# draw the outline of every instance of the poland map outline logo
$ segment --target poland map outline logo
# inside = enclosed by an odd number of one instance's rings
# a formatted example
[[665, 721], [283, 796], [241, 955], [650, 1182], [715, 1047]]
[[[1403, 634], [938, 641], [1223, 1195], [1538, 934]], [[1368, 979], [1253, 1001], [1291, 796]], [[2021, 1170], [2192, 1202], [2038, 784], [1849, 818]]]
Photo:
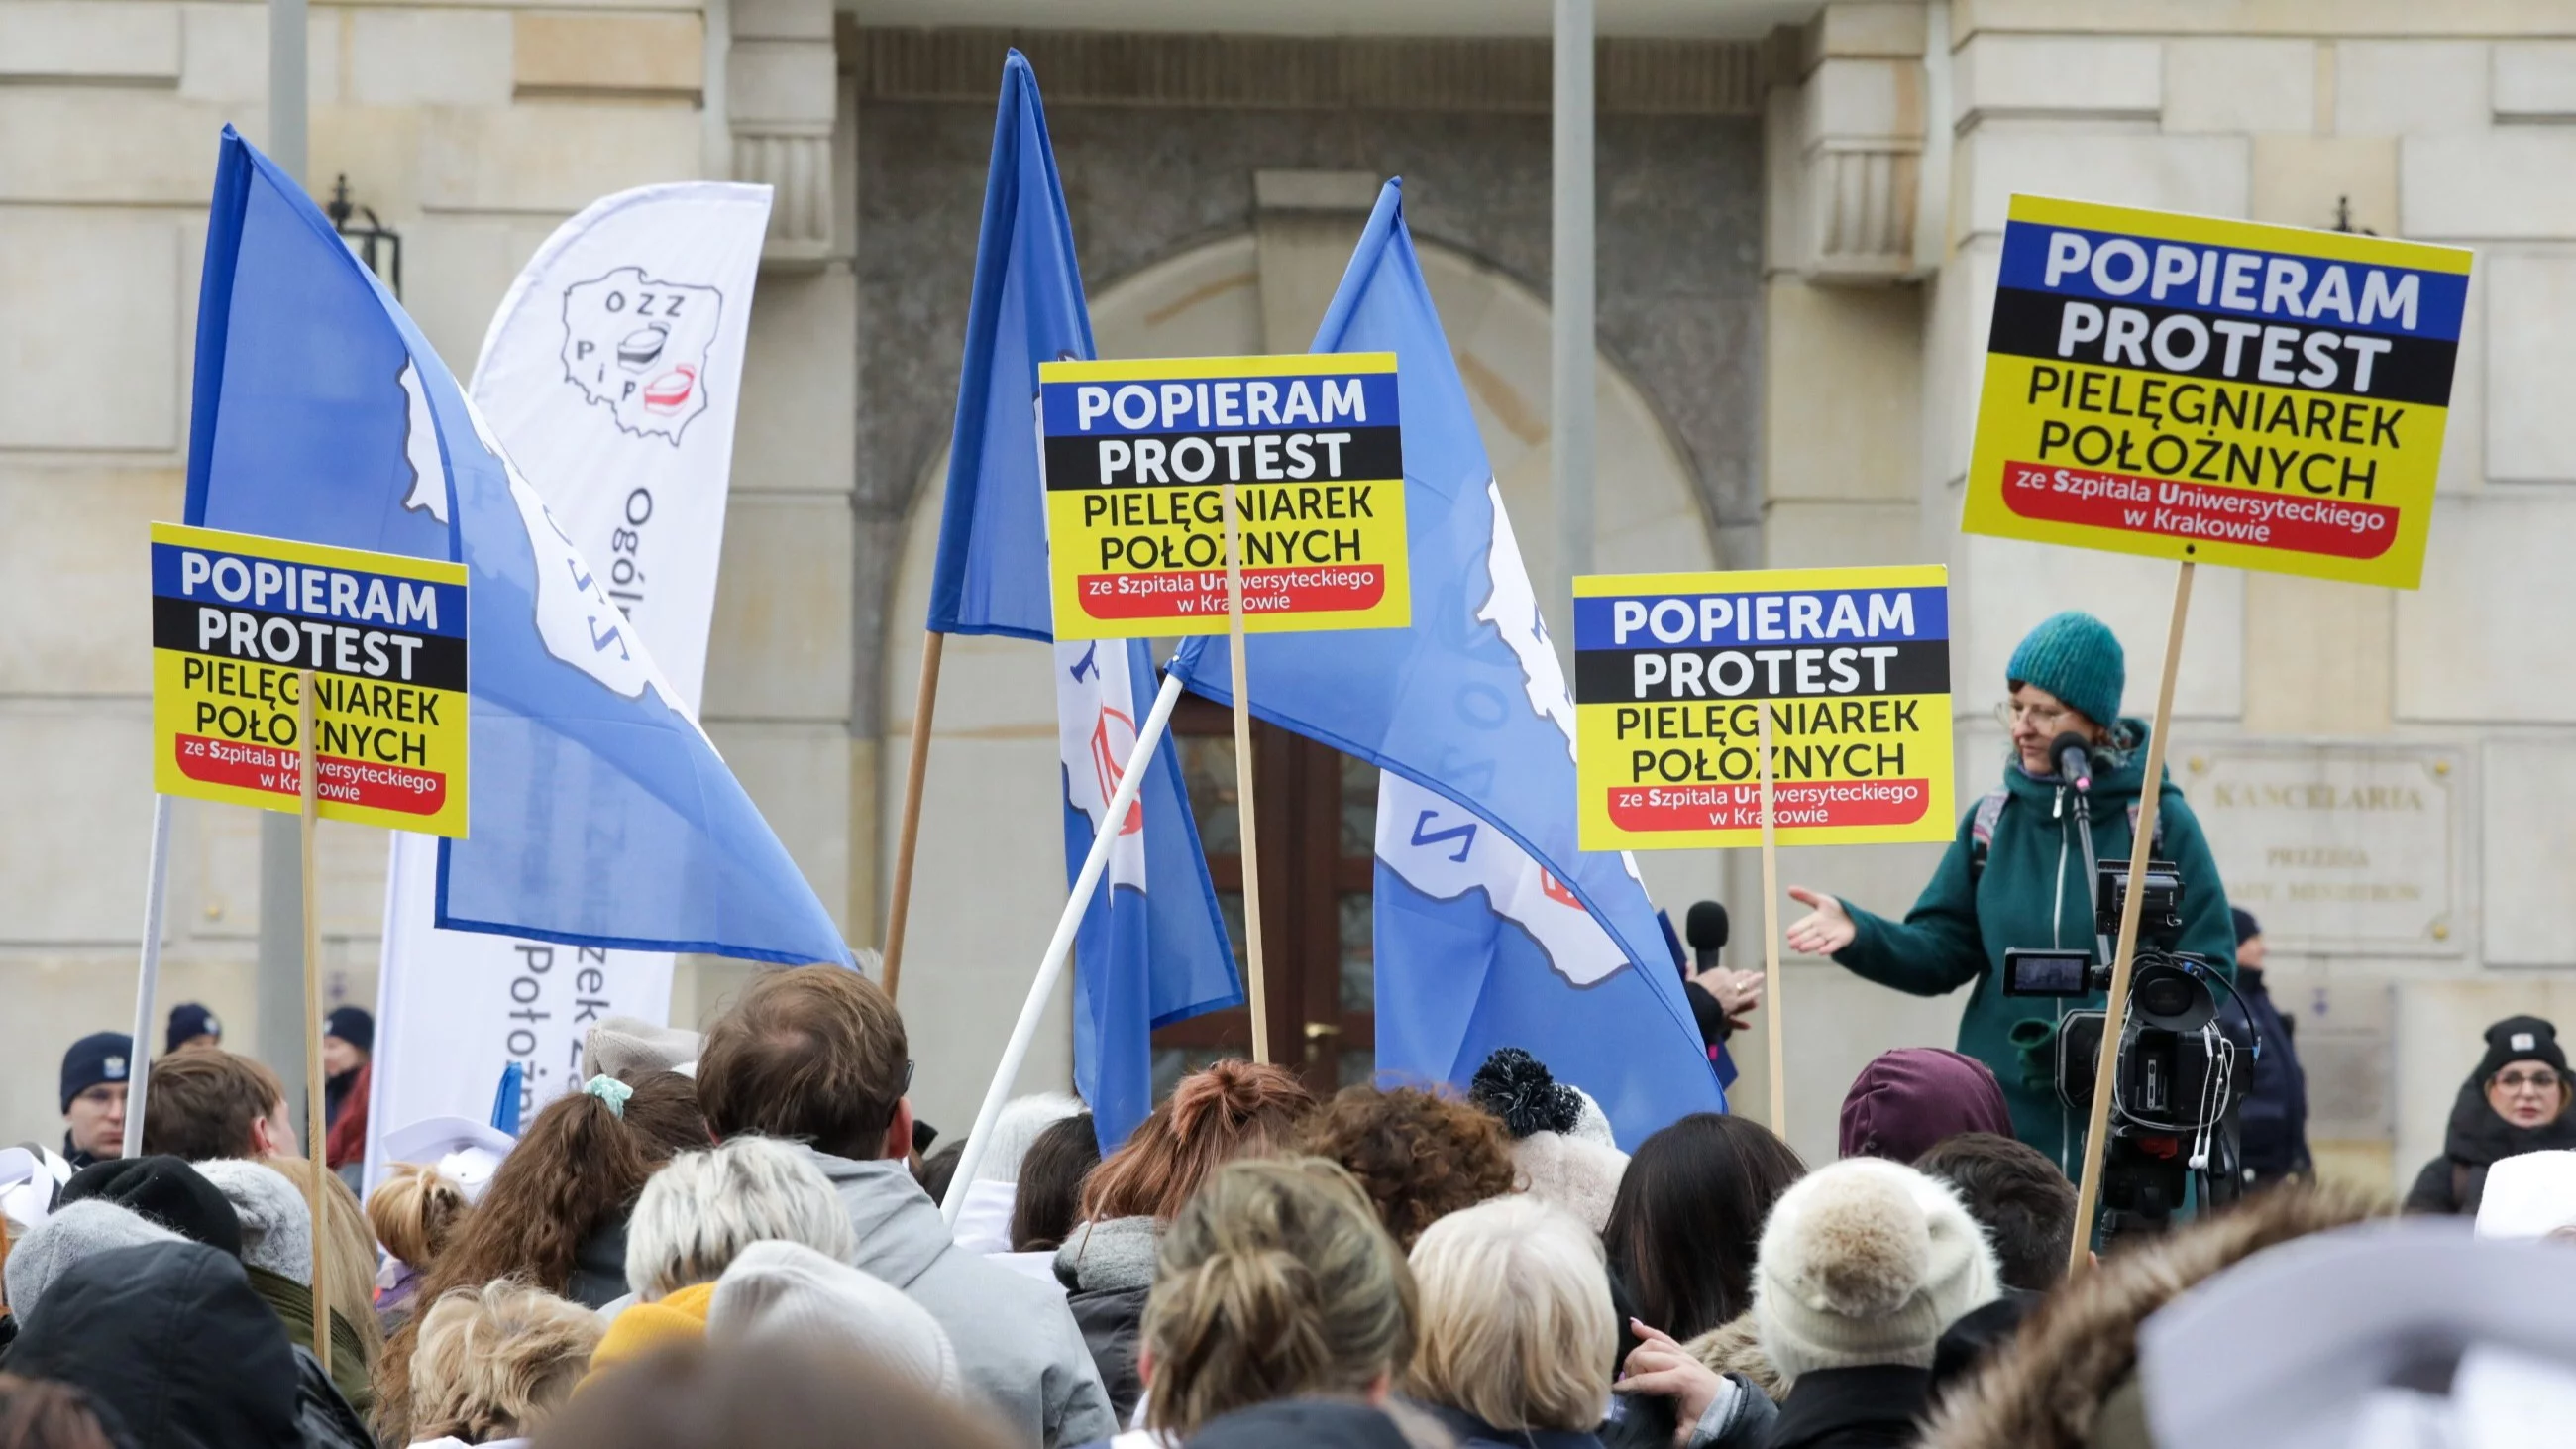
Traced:
[[561, 353], [568, 380], [583, 391], [589, 402], [609, 407], [620, 430], [642, 437], [661, 433], [676, 449], [689, 422], [707, 410], [707, 360], [718, 334], [724, 297], [716, 287], [659, 280], [632, 264], [564, 289], [565, 338]]

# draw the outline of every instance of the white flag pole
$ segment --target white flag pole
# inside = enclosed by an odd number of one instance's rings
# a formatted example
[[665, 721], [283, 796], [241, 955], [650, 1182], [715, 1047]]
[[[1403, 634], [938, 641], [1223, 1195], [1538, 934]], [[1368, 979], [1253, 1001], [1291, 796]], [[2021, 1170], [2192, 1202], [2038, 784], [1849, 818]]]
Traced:
[[953, 1227], [967, 1196], [963, 1185], [973, 1182], [991, 1135], [1037, 1031], [1038, 1022], [1072, 951], [1076, 935], [1120, 832], [1107, 824], [1123, 820], [1137, 800], [1145, 774], [1182, 691], [1180, 676], [1167, 672], [1151, 710], [1139, 731], [1117, 787], [1102, 815], [1099, 828], [1043, 957], [951, 1179], [954, 1185], [942, 1205], [943, 1218]]
[[166, 882], [172, 814], [171, 796], [156, 793], [147, 864], [147, 883], [138, 979], [136, 1012], [128, 1064], [129, 1084], [122, 1157], [140, 1156], [151, 1059], [148, 1044], [154, 1015], [166, 903]]

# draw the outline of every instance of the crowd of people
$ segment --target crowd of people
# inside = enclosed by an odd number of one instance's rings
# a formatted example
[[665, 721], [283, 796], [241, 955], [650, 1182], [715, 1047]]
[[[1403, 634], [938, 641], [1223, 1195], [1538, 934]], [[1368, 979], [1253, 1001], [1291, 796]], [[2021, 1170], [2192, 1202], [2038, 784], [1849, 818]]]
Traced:
[[[300, 1156], [283, 1083], [255, 1060], [179, 1035], [154, 1067], [139, 1153], [123, 1156], [120, 1054], [93, 1037], [65, 1057], [63, 1152], [0, 1203], [0, 1446], [16, 1449], [236, 1446], [707, 1449], [732, 1445], [1490, 1446], [1713, 1449], [2154, 1444], [2158, 1312], [2267, 1249], [2390, 1214], [2390, 1205], [2295, 1175], [2228, 1211], [2120, 1249], [2076, 1277], [2077, 1192], [2050, 1155], [2015, 1138], [2008, 1094], [1978, 1060], [1935, 1048], [1890, 1051], [1860, 1074], [1843, 1105], [1839, 1161], [1813, 1167], [1763, 1126], [1731, 1115], [1688, 1116], [1621, 1152], [1599, 1107], [1523, 1051], [1498, 1051], [1468, 1087], [1354, 1086], [1321, 1100], [1287, 1069], [1227, 1060], [1190, 1075], [1106, 1157], [1079, 1101], [1042, 1095], [1012, 1103], [973, 1182], [920, 1151], [905, 1027], [891, 1000], [857, 972], [813, 966], [760, 976], [704, 1035], [608, 1022], [591, 1038], [586, 1085], [545, 1105], [488, 1173], [448, 1160], [395, 1164], [366, 1201]], [[2568, 1076], [2549, 1022], [2501, 1021], [2463, 1094], [2450, 1152], [2417, 1182], [2414, 1207], [2453, 1213], [2567, 1203]], [[317, 1261], [329, 1342], [314, 1337]]]

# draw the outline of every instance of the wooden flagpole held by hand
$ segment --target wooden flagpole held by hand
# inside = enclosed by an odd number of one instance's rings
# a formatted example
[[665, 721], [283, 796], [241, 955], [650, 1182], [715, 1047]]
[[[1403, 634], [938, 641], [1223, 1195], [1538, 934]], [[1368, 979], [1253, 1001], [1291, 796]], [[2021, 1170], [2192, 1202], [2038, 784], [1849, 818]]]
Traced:
[[1254, 759], [1251, 739], [1241, 573], [1240, 524], [1235, 483], [1229, 479], [1222, 488], [1226, 535], [1226, 565], [1238, 818], [1246, 942], [1246, 991], [1249, 1000], [1254, 1061], [1267, 1064], [1271, 1059], [1265, 980], [1254, 792]]
[[2134, 825], [2128, 889], [2123, 903], [2086, 1132], [2069, 1269], [2080, 1273], [2089, 1263], [2095, 1213], [2098, 1206], [2118, 1056], [2145, 893], [2143, 889], [2155, 836], [2177, 670], [2196, 564], [2187, 559], [2178, 565], [2170, 626], [2149, 743], [2139, 813]]
[[307, 1190], [312, 1246], [313, 1353], [326, 1368], [332, 1361], [325, 1245], [328, 1235], [324, 1213], [324, 1176], [328, 1172], [326, 1146], [328, 1132], [319, 981], [318, 908], [315, 889], [318, 788], [318, 746], [314, 701], [314, 670], [298, 670], [298, 739], [300, 746], [300, 826], [305, 1014], [307, 1026], [307, 1133], [311, 1178]]
[[883, 954], [882, 987], [891, 1000], [897, 993], [906, 929], [929, 747], [945, 635], [935, 630], [926, 633], [916, 705], [912, 722], [904, 797]]
[[1785, 1062], [1778, 909], [1777, 849], [1774, 804], [1773, 723], [1768, 700], [1757, 705], [1760, 782], [1762, 896], [1764, 904], [1763, 926], [1770, 1126], [1783, 1139], [1788, 1135], [1785, 1100]]

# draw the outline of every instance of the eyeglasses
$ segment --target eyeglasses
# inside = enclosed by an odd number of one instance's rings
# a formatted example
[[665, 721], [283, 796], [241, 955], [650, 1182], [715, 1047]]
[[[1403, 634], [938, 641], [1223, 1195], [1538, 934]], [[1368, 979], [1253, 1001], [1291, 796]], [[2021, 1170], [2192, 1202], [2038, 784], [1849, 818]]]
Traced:
[[2057, 705], [2023, 704], [2007, 700], [1997, 703], [1993, 715], [2006, 730], [2013, 729], [2020, 718], [2027, 717], [2033, 725], [2043, 732], [2054, 730], [2070, 711], [2065, 707]]
[[2553, 1071], [2544, 1069], [2536, 1072], [2526, 1073], [2509, 1072], [2500, 1074], [2494, 1079], [2497, 1086], [2507, 1091], [2521, 1090], [2526, 1088], [2543, 1091], [2554, 1090], [2561, 1085], [2562, 1078]]

